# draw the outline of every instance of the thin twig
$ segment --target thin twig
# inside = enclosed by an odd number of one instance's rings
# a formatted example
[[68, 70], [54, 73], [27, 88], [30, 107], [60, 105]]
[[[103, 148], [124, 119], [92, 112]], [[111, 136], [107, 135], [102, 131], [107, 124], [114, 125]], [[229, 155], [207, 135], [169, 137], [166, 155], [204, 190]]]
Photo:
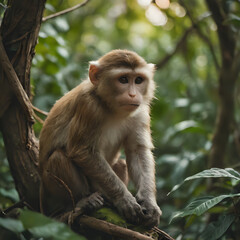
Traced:
[[14, 93], [26, 115], [28, 120], [30, 123], [34, 123], [33, 112], [32, 105], [17, 75], [8, 57], [3, 44], [1, 36], [0, 37], [0, 64], [7, 77], [9, 83]]
[[[193, 26], [195, 26], [195, 28], [199, 36], [208, 46], [211, 53], [212, 54], [214, 63], [217, 71], [219, 71], [220, 67], [214, 50], [214, 47], [209, 37], [204, 34], [201, 30], [197, 23], [198, 22], [205, 18], [206, 17], [200, 17], [200, 19], [196, 21], [194, 19], [191, 13], [191, 12], [188, 7], [184, 2], [185, 1], [180, 0], [181, 5], [186, 9], [186, 12], [188, 16], [191, 21]], [[210, 14], [209, 15], [210, 17]]]
[[48, 112], [42, 110], [33, 105], [32, 104], [32, 108], [37, 112], [43, 114], [43, 115], [48, 116]]
[[165, 56], [160, 62], [156, 64], [156, 68], [159, 69], [160, 69], [168, 63], [169, 61], [175, 54], [177, 52], [181, 49], [182, 46], [185, 42], [189, 34], [194, 30], [194, 26], [192, 26], [188, 28], [182, 36], [180, 40], [177, 43], [173, 51]]
[[44, 122], [44, 120], [42, 120], [34, 111], [33, 114], [33, 115], [36, 120], [41, 124], [45, 123]]
[[22, 40], [23, 39], [27, 37], [27, 35], [31, 32], [27, 32], [25, 33], [21, 36], [8, 42], [6, 42], [5, 46], [8, 46]]
[[63, 185], [63, 186], [70, 196], [72, 202], [72, 206], [74, 210], [76, 206], [73, 195], [71, 190], [65, 182], [61, 179], [55, 175], [51, 173], [49, 173], [51, 177], [52, 177], [58, 182], [62, 185]]
[[156, 68], [159, 69], [163, 68], [170, 60], [182, 47], [185, 43], [187, 39], [187, 38], [192, 31], [196, 30], [196, 28], [199, 22], [200, 22], [208, 16], [204, 16], [200, 18], [199, 17], [198, 21], [193, 24], [187, 29], [186, 29], [184, 33], [175, 46], [174, 50], [170, 53], [166, 55], [165, 56], [165, 57], [161, 59], [159, 63], [156, 64]]
[[42, 22], [44, 22], [50, 19], [52, 19], [68, 13], [73, 11], [86, 5], [90, 0], [85, 0], [85, 1], [72, 7], [56, 13], [50, 15], [46, 17], [43, 17]]
[[167, 239], [170, 240], [174, 240], [172, 237], [165, 232], [161, 230], [157, 227], [153, 227], [153, 230], [158, 233], [162, 236], [163, 236]]
[[14, 209], [19, 208], [23, 208], [21, 207], [25, 206], [25, 201], [24, 203], [25, 199], [23, 199], [18, 202], [12, 205], [3, 211], [2, 212], [6, 215], [11, 211]]

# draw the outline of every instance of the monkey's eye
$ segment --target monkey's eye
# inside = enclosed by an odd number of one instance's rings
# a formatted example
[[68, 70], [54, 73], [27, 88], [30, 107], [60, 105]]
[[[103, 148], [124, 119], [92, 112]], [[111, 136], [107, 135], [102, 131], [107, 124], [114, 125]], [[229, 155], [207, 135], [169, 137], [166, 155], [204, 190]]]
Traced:
[[121, 77], [117, 80], [122, 84], [127, 84], [128, 82], [128, 78], [124, 76]]
[[135, 80], [136, 85], [137, 84], [140, 84], [145, 80], [141, 77], [137, 77]]

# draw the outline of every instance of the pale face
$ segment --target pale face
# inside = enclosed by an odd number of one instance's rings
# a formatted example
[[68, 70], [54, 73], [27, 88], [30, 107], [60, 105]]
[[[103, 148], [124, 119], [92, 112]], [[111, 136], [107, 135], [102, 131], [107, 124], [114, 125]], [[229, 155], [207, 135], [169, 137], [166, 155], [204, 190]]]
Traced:
[[153, 81], [154, 68], [154, 64], [147, 64], [143, 67], [137, 67], [133, 69], [129, 67], [117, 67], [114, 69], [110, 69], [102, 72], [100, 77], [96, 77], [96, 73], [98, 72], [98, 63], [92, 62], [90, 65], [89, 73], [89, 77], [91, 81], [96, 87], [98, 95], [101, 97], [114, 112], [126, 115], [135, 111], [143, 104], [149, 104], [153, 96], [155, 85]]
[[134, 69], [134, 70], [127, 68], [120, 68], [118, 69], [112, 70], [109, 75], [111, 76], [111, 83], [115, 93], [115, 101], [117, 105], [119, 111], [130, 112], [128, 113], [135, 111], [142, 104], [144, 100], [144, 96], [147, 94], [147, 90], [149, 83], [149, 77], [146, 73], [143, 68], [139, 69]]

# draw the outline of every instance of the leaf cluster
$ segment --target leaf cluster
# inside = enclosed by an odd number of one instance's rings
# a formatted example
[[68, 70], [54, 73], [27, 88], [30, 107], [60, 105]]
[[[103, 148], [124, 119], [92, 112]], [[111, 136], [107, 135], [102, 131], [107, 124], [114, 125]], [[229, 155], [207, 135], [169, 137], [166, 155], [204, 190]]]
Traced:
[[58, 222], [46, 217], [41, 214], [27, 210], [20, 210], [20, 214], [18, 219], [4, 218], [0, 218], [0, 225], [1, 239], [7, 239], [5, 240], [15, 239], [19, 239], [23, 240], [28, 239], [37, 239], [41, 238], [45, 239], [68, 240], [84, 240], [85, 238], [76, 234], [70, 230], [70, 228], [63, 223]]
[[[181, 189], [178, 189], [185, 183], [192, 180], [210, 178], [220, 179], [225, 178], [228, 180], [225, 187], [224, 182], [221, 182], [222, 190], [226, 190], [226, 194], [219, 193], [214, 196], [202, 196], [195, 199], [190, 202], [184, 209], [173, 214], [171, 218], [171, 221], [177, 218], [187, 218], [191, 219], [187, 225], [188, 229], [194, 222], [192, 215], [198, 216], [198, 219], [205, 215], [206, 212], [212, 213], [216, 214], [216, 221], [207, 220], [211, 222], [206, 223], [205, 227], [199, 231], [199, 239], [207, 240], [210, 239], [214, 240], [220, 238], [224, 236], [227, 237], [231, 236], [231, 232], [234, 232], [239, 222], [240, 213], [238, 209], [240, 201], [240, 193], [237, 187], [240, 183], [240, 173], [231, 168], [221, 169], [217, 168], [213, 168], [208, 170], [205, 170], [192, 176], [186, 178], [182, 183], [175, 186], [169, 194]], [[233, 193], [234, 188], [238, 192]]]

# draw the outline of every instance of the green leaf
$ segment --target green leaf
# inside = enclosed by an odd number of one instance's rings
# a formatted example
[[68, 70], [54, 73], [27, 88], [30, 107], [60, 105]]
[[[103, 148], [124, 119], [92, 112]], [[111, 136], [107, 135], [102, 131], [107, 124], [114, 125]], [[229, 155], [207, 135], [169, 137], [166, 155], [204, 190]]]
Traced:
[[240, 181], [240, 174], [235, 174], [238, 173], [234, 170], [230, 168], [223, 169], [217, 168], [211, 168], [213, 169], [205, 170], [199, 173], [189, 177], [185, 179], [186, 181], [201, 178], [218, 178], [222, 177], [233, 178]]
[[199, 124], [195, 121], [191, 120], [188, 120], [180, 122], [174, 126], [176, 132], [178, 132], [185, 131], [191, 128], [197, 128]]
[[237, 15], [230, 13], [232, 14], [229, 14], [227, 19], [223, 22], [225, 25], [230, 23], [231, 24], [236, 25], [234, 26], [239, 27], [240, 25], [240, 17]]
[[215, 240], [216, 240], [220, 238], [227, 230], [234, 221], [235, 220], [235, 216], [233, 215], [222, 215], [224, 216], [220, 216], [220, 218], [216, 221], [211, 223], [207, 226], [206, 230], [204, 230], [203, 234], [201, 234], [200, 238], [204, 240], [210, 240], [208, 239]]
[[174, 214], [171, 219], [170, 222], [175, 218], [179, 217], [183, 217], [188, 216], [194, 214], [198, 216], [202, 215], [204, 213], [219, 203], [223, 200], [227, 198], [240, 197], [240, 193], [235, 194], [221, 195], [217, 197], [213, 197], [209, 196], [199, 198], [190, 203], [185, 209]]
[[47, 238], [51, 237], [57, 240], [84, 240], [85, 238], [78, 235], [71, 231], [69, 227], [63, 223], [58, 222], [46, 217], [42, 214], [26, 210], [20, 214], [20, 219], [22, 222], [24, 227], [28, 230], [36, 237], [43, 237]]
[[65, 18], [57, 18], [55, 22], [56, 25], [59, 30], [64, 32], [69, 30], [69, 28], [70, 28], [68, 23]]
[[174, 104], [176, 108], [177, 107], [185, 107], [189, 106], [189, 104], [190, 100], [187, 98], [180, 98], [176, 99]]
[[185, 120], [187, 121], [182, 121], [176, 124], [168, 129], [167, 130], [163, 140], [164, 142], [168, 142], [171, 138], [177, 134], [182, 133], [194, 133], [205, 134], [206, 132], [206, 131], [201, 125], [201, 124], [195, 121], [191, 120]]
[[0, 226], [5, 228], [6, 229], [7, 229], [15, 233], [20, 233], [25, 230], [24, 229], [22, 222], [18, 220], [7, 218], [0, 218]]
[[196, 174], [187, 178], [181, 183], [179, 184], [174, 186], [172, 190], [168, 193], [168, 195], [175, 191], [182, 185], [187, 181], [196, 179], [205, 178], [219, 178], [223, 177], [228, 178], [232, 178], [236, 180], [240, 181], [240, 175], [238, 172], [231, 168], [222, 169], [218, 168], [210, 168], [212, 169], [202, 171], [202, 172]]
[[229, 172], [230, 174], [235, 176], [236, 178], [234, 179], [239, 180], [240, 180], [240, 173], [235, 170], [231, 168], [226, 168], [225, 170]]
[[3, 188], [0, 188], [0, 195], [4, 196], [5, 197], [9, 198], [16, 202], [19, 201], [19, 197], [17, 192], [16, 189], [11, 189], [7, 190]]

